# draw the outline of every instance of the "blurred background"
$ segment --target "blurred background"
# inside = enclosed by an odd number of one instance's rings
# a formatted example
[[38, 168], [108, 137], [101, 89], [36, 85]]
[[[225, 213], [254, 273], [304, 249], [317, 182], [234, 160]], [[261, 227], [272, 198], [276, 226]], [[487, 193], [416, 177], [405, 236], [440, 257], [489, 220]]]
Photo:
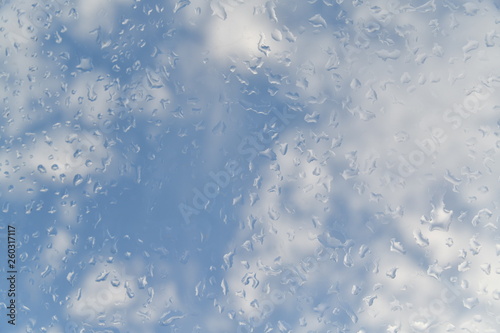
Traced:
[[[145, 0], [77, 0], [1, 1], [0, 6], [0, 206], [0, 240], [5, 245], [8, 224], [17, 227], [17, 326], [8, 325], [4, 314], [0, 326], [3, 332], [232, 332], [500, 332], [499, 152], [500, 142], [499, 3], [492, 0], [401, 1], [389, 0]], [[7, 284], [2, 276], [0, 306], [6, 314]]]

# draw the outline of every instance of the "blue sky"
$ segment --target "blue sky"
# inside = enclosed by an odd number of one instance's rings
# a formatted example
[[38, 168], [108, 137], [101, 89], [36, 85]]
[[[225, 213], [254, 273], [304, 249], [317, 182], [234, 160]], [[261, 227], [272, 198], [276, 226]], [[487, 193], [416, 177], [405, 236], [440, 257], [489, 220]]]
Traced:
[[[1, 101], [0, 142], [0, 227], [4, 235], [8, 224], [17, 226], [18, 273], [18, 324], [8, 332], [402, 332], [497, 332], [500, 286], [496, 278], [499, 247], [498, 220], [499, 86], [498, 9], [495, 1], [286, 1], [282, 0], [80, 1], [53, 0], [35, 3], [27, 1], [3, 2], [0, 8]], [[1, 303], [8, 302], [3, 283]]]

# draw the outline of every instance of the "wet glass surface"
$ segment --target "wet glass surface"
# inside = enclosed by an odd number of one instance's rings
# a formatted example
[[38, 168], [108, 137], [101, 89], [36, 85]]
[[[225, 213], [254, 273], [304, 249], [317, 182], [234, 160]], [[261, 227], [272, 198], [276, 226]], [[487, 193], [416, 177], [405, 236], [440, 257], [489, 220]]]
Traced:
[[[497, 1], [291, 0], [172, 0], [0, 1], [0, 238], [2, 243], [1, 332], [182, 332], [395, 332], [498, 332], [500, 327], [499, 236], [500, 67], [499, 10]], [[9, 225], [16, 227], [16, 326], [8, 324], [7, 246]]]

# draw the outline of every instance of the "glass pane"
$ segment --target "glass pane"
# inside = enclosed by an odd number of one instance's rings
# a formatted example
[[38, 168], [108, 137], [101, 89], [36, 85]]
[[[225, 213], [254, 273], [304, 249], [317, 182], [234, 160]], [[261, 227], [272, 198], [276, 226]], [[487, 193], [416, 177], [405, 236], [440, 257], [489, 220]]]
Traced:
[[307, 332], [497, 332], [500, 324], [499, 207], [500, 95], [498, 1], [289, 0], [149, 0], [81, 1], [76, 0], [2, 1], [0, 7], [0, 103], [0, 206], [2, 332]]

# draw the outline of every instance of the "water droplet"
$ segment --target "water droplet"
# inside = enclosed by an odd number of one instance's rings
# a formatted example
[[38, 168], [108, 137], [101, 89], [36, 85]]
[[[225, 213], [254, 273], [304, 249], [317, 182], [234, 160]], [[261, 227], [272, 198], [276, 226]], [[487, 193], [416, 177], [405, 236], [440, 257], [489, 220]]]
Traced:
[[392, 240], [391, 238], [391, 242], [390, 249], [391, 251], [396, 252], [401, 254], [405, 254], [406, 252], [405, 248], [404, 247], [400, 242], [396, 241], [397, 240], [393, 238]]
[[84, 179], [80, 174], [76, 174], [74, 177], [73, 182], [73, 184], [75, 187], [78, 186], [83, 183]]
[[401, 53], [401, 51], [399, 50], [391, 50], [393, 51], [387, 50], [380, 50], [375, 52], [376, 55], [385, 61], [389, 59], [390, 60], [396, 60], [400, 57]]
[[125, 286], [127, 296], [131, 299], [135, 297], [135, 295], [131, 288], [130, 289], [129, 283], [127, 280], [124, 285], [124, 288]]
[[145, 289], [145, 288], [147, 285], [148, 284], [146, 276], [141, 276], [143, 277], [138, 278], [138, 285], [139, 289]]
[[109, 272], [108, 271], [104, 271], [102, 272], [96, 277], [95, 281], [97, 282], [101, 282], [106, 280], [109, 274]]
[[408, 141], [409, 137], [409, 134], [407, 132], [403, 131], [398, 131], [394, 136], [394, 140], [399, 143], [405, 142]]
[[241, 280], [244, 285], [250, 285], [251, 287], [255, 289], [258, 287], [259, 283], [259, 281], [256, 276], [256, 273], [248, 272], [243, 276], [242, 280]]
[[86, 57], [82, 57], [80, 58], [80, 62], [76, 67], [76, 68], [83, 72], [88, 72], [93, 70], [94, 66], [93, 66], [91, 58]]
[[320, 14], [317, 14], [315, 15], [309, 19], [309, 23], [310, 23], [316, 28], [327, 28], [327, 24], [325, 20]]
[[272, 32], [271, 37], [276, 41], [281, 41], [283, 38], [283, 36], [280, 30], [276, 29]]
[[210, 7], [212, 11], [212, 15], [216, 16], [223, 20], [226, 20], [227, 16], [227, 13], [225, 8], [223, 4], [218, 0], [211, 0], [210, 5]]
[[433, 207], [430, 213], [430, 219], [425, 216], [421, 217], [421, 222], [429, 225], [429, 231], [439, 230], [444, 231], [448, 231], [452, 221], [452, 217], [453, 211], [446, 210], [443, 201], [440, 201], [436, 207], [432, 206]]
[[45, 167], [42, 165], [38, 165], [37, 169], [41, 174], [45, 174], [47, 172]]
[[276, 208], [272, 207], [270, 207], [268, 211], [268, 215], [271, 220], [275, 221], [279, 219], [280, 218], [280, 214], [279, 212]]
[[463, 299], [463, 303], [464, 307], [468, 309], [472, 309], [478, 305], [479, 303], [479, 301], [477, 297], [468, 297], [470, 298], [465, 298]]
[[182, 312], [178, 311], [167, 311], [167, 312], [163, 314], [160, 318], [160, 324], [163, 326], [167, 326], [171, 325], [174, 321], [179, 320], [184, 318], [185, 316]]
[[395, 279], [396, 277], [396, 272], [397, 274], [398, 267], [395, 267], [390, 269], [386, 272], [386, 276], [392, 279]]
[[423, 247], [425, 247], [429, 245], [429, 239], [425, 237], [419, 229], [417, 229], [413, 231], [413, 235], [416, 242], [418, 246]]
[[68, 273], [66, 278], [68, 282], [72, 285], [73, 285], [76, 275], [74, 271], [72, 271]]
[[173, 11], [174, 15], [176, 13], [190, 4], [192, 3], [188, 0], [181, 0], [176, 3], [174, 8]]

